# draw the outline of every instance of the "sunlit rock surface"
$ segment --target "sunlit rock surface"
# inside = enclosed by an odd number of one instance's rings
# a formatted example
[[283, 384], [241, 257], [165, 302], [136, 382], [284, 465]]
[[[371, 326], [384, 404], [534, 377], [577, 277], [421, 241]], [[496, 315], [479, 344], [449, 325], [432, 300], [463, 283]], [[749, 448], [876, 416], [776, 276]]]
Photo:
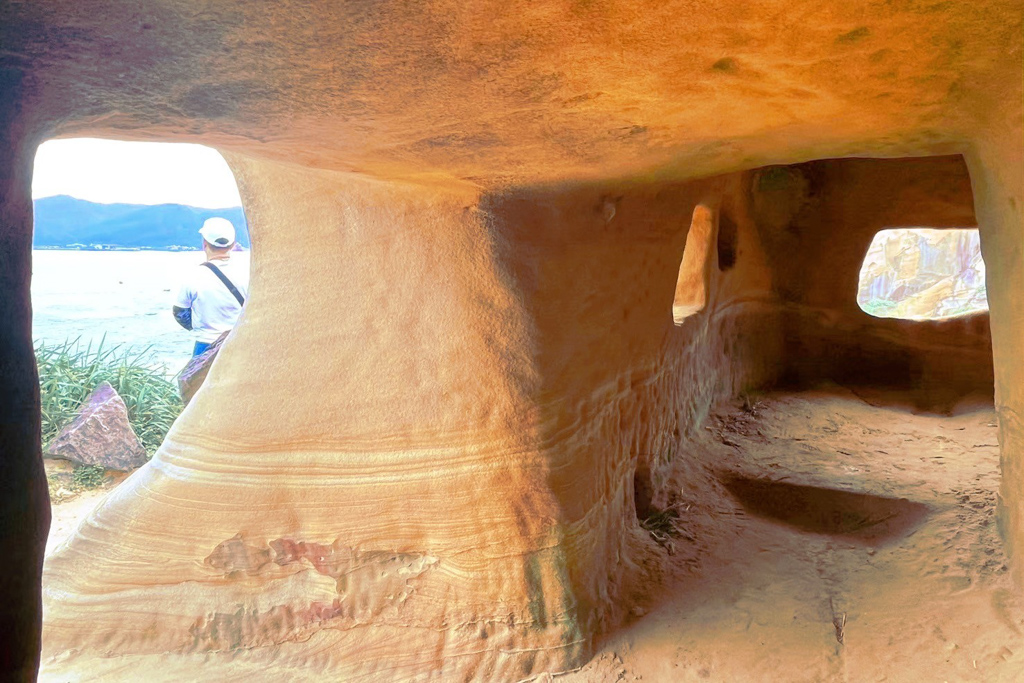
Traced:
[[[32, 155], [41, 140], [72, 135], [203, 142], [221, 149], [236, 173], [253, 237], [252, 297], [206, 379], [154, 458], [115, 492], [46, 563], [45, 663], [55, 680], [75, 679], [76, 665], [103, 658], [197, 656], [245, 670], [365, 680], [508, 680], [577, 667], [600, 637], [622, 626], [664, 573], [665, 554], [640, 526], [637, 515], [672, 501], [666, 471], [688, 466], [687, 441], [716, 402], [774, 382], [863, 381], [948, 389], [950, 401], [995, 379], [1004, 451], [1003, 527], [1011, 550], [1024, 535], [1024, 384], [1021, 380], [1024, 262], [1021, 255], [1021, 6], [1019, 0], [948, 3], [796, 0], [788, 3], [596, 2], [158, 2], [37, 0], [0, 6], [0, 214], [5, 368], [14, 427], [0, 423], [10, 494], [1, 497], [13, 559], [0, 592], [14, 605], [0, 631], [26, 635], [19, 666], [34, 667], [46, 500], [32, 419], [39, 412], [29, 331]], [[986, 316], [925, 323], [872, 318], [856, 307], [858, 271], [874, 232], [893, 225], [980, 226], [989, 258], [991, 337]], [[706, 206], [698, 279], [705, 297], [674, 297], [696, 207]], [[686, 486], [709, 485], [695, 464]], [[673, 325], [673, 300], [687, 316]]]
[[861, 270], [858, 303], [869, 314], [881, 317], [917, 320], [940, 319], [988, 311], [985, 283], [985, 265], [982, 258], [978, 231], [969, 229], [936, 230], [919, 228], [883, 230], [876, 235], [866, 256]]
[[[141, 654], [229, 652], [244, 659], [322, 675], [394, 677], [431, 672], [446, 679], [516, 680], [538, 670], [565, 670], [585, 658], [596, 634], [610, 630], [656, 585], [664, 553], [638, 525], [633, 476], [640, 469], [657, 499], [668, 494], [661, 480], [684, 430], [695, 429], [713, 402], [765, 379], [767, 355], [775, 353], [774, 313], [744, 301], [766, 291], [764, 268], [720, 272], [713, 250], [706, 256], [715, 309], [689, 319], [680, 334], [672, 323], [672, 300], [689, 221], [699, 200], [730, 201], [740, 212], [749, 178], [739, 175], [621, 193], [614, 217], [601, 210], [608, 187], [581, 188], [570, 193], [533, 190], [492, 196], [401, 186], [236, 160], [241, 185], [254, 194], [247, 211], [256, 243], [251, 295], [239, 324], [151, 464], [122, 485], [47, 564], [46, 654], [57, 662], [62, 652]], [[266, 353], [295, 329], [305, 330], [287, 363]], [[741, 221], [736, 250], [756, 249], [750, 221]], [[306, 238], [297, 245], [278, 220], [304, 226]], [[293, 195], [305, 198], [279, 215], [275, 201]], [[543, 338], [544, 354], [528, 353]]]

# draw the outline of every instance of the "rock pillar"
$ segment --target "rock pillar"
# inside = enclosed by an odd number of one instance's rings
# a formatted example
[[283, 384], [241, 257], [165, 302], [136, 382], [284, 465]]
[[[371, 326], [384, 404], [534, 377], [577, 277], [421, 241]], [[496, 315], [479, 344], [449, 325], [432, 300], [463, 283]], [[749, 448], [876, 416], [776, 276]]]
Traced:
[[366, 675], [395, 679], [435, 672], [447, 679], [516, 680], [534, 671], [574, 667], [589, 645], [580, 628], [563, 545], [560, 514], [537, 443], [530, 327], [502, 269], [502, 245], [477, 207], [476, 193], [459, 188], [385, 183], [281, 164], [233, 158], [253, 236], [252, 280], [246, 309], [199, 390], [152, 461], [124, 483], [47, 564], [47, 652], [189, 653], [230, 652], [241, 658], [351, 677]]
[[36, 143], [23, 127], [19, 104], [21, 73], [13, 69], [0, 70], [0, 159], [0, 540], [5, 556], [0, 573], [0, 670], [15, 680], [34, 680], [38, 664], [41, 626], [40, 581], [44, 548], [51, 518], [40, 444], [39, 386], [32, 345], [30, 296], [32, 228], [31, 174]]
[[995, 375], [995, 394], [999, 425], [1001, 456], [1001, 481], [999, 497], [999, 524], [1011, 560], [1013, 575], [1019, 586], [1024, 584], [1024, 298], [1021, 294], [1024, 290], [1024, 137], [1020, 107], [995, 117], [971, 154], [967, 155], [972, 177], [983, 255], [986, 267]]

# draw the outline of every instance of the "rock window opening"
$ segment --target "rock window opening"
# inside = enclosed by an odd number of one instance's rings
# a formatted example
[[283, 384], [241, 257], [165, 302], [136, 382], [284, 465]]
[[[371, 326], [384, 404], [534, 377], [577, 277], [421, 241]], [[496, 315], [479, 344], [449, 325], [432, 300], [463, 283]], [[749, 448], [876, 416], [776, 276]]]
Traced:
[[697, 205], [693, 212], [690, 226], [685, 243], [682, 260], [679, 269], [672, 309], [674, 322], [678, 327], [689, 317], [704, 310], [707, 305], [710, 274], [709, 268], [712, 249], [715, 240], [714, 227], [714, 212], [706, 205]]
[[897, 228], [880, 230], [874, 237], [860, 269], [857, 303], [863, 311], [875, 317], [914, 320], [941, 320], [988, 312], [985, 282], [985, 265], [981, 253], [978, 229]]
[[719, 217], [717, 241], [717, 256], [718, 268], [720, 272], [728, 271], [735, 265], [737, 257], [738, 227], [734, 220], [727, 214], [723, 212]]
[[[234, 176], [219, 151], [195, 144], [146, 143], [80, 138], [47, 141], [37, 149], [33, 177], [34, 227], [32, 266], [33, 337], [41, 389], [43, 451], [52, 507], [52, 523], [46, 554], [54, 551], [109, 490], [152, 457], [183, 407], [178, 375], [192, 358], [195, 341], [205, 328], [197, 324], [190, 334], [176, 323], [172, 313], [182, 288], [205, 260], [223, 264], [223, 271], [248, 272], [250, 240]], [[208, 218], [224, 218], [235, 232], [235, 247], [204, 254], [200, 228]]]

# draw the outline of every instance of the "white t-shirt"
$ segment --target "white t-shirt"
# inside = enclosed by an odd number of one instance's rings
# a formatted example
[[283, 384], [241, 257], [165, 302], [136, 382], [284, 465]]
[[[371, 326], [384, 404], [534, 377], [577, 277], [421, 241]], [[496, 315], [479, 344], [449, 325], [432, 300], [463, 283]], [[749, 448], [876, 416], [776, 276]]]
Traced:
[[[185, 309], [192, 308], [192, 325], [197, 341], [207, 343], [215, 341], [222, 333], [231, 329], [237, 321], [241, 308], [236, 298], [208, 267], [197, 264], [187, 272], [173, 305]], [[211, 261], [234, 285], [244, 298], [248, 298], [249, 272], [249, 252], [229, 251], [229, 259]]]

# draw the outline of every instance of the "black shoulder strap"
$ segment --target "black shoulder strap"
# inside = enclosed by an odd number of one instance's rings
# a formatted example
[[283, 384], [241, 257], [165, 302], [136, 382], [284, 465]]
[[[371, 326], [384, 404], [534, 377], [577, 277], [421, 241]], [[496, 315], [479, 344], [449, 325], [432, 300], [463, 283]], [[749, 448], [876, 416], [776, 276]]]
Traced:
[[240, 305], [244, 305], [244, 299], [241, 293], [235, 286], [219, 268], [211, 262], [208, 261], [201, 264], [201, 265], [209, 268], [225, 286], [235, 298], [236, 298]]

